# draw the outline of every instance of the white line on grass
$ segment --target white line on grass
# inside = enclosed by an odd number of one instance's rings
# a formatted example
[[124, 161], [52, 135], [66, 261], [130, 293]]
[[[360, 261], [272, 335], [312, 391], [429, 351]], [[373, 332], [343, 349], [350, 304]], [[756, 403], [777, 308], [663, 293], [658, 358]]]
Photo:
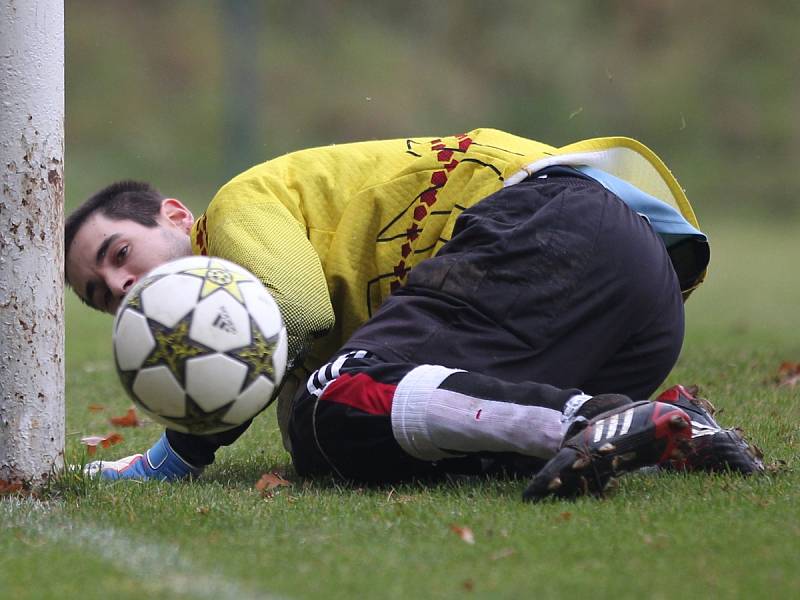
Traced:
[[70, 545], [102, 559], [114, 567], [141, 575], [140, 582], [148, 594], [163, 592], [196, 598], [247, 600], [277, 600], [282, 597], [254, 591], [226, 578], [220, 573], [196, 566], [182, 554], [177, 545], [160, 544], [134, 537], [114, 528], [96, 526], [71, 520], [60, 514], [58, 505], [25, 499], [7, 498], [0, 501], [0, 528], [22, 527], [28, 532], [33, 532], [50, 541]]

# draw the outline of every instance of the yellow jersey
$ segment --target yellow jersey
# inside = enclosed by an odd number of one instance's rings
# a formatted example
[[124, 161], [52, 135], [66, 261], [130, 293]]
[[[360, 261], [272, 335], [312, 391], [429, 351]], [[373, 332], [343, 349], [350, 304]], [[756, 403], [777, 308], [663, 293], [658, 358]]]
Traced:
[[193, 226], [191, 237], [194, 253], [230, 259], [255, 273], [271, 292], [280, 306], [289, 334], [290, 363], [313, 371], [329, 358], [380, 305], [418, 263], [435, 254], [449, 238], [460, 212], [505, 186], [519, 182], [537, 170], [553, 164], [592, 165], [625, 180], [680, 211], [687, 220], [697, 227], [695, 216], [680, 186], [658, 157], [642, 144], [628, 138], [603, 138], [587, 140], [559, 148], [492, 129], [477, 129], [461, 135], [360, 142], [309, 149], [287, 154], [246, 170], [222, 187]]

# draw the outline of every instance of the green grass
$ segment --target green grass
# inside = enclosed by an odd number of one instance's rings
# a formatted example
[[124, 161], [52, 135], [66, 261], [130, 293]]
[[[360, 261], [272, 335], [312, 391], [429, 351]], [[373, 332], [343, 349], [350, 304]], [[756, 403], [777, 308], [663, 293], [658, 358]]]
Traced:
[[[617, 493], [608, 499], [526, 505], [519, 500], [524, 481], [464, 479], [432, 486], [410, 485], [393, 488], [347, 488], [330, 481], [296, 483], [264, 499], [253, 487], [262, 472], [278, 470], [293, 478], [288, 457], [282, 449], [271, 408], [235, 445], [218, 453], [218, 461], [196, 483], [102, 483], [64, 474], [38, 501], [14, 496], [0, 500], [0, 596], [7, 598], [394, 598], [423, 597], [548, 598], [799, 597], [800, 589], [800, 478], [797, 474], [800, 412], [800, 391], [776, 386], [770, 381], [782, 361], [800, 361], [800, 286], [793, 272], [793, 258], [800, 255], [800, 237], [788, 228], [723, 223], [712, 229], [713, 267], [707, 282], [688, 303], [688, 333], [682, 357], [666, 383], [697, 383], [718, 407], [723, 424], [741, 424], [764, 451], [768, 462], [786, 461], [775, 473], [745, 480], [731, 476], [635, 475], [622, 478]], [[129, 405], [116, 379], [110, 356], [109, 319], [91, 315], [70, 298], [67, 310], [67, 447], [71, 462], [85, 461], [79, 437], [111, 431], [107, 417], [123, 413]], [[109, 459], [145, 449], [161, 431], [153, 424], [121, 431], [126, 441], [98, 454]], [[476, 542], [468, 545], [450, 527], [470, 527]], [[105, 404], [105, 412], [89, 412], [88, 404]]]

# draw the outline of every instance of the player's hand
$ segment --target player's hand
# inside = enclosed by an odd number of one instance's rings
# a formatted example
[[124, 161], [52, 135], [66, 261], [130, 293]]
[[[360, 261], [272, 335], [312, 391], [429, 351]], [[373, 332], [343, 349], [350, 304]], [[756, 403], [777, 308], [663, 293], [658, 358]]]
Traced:
[[195, 467], [187, 462], [176, 453], [169, 444], [165, 432], [158, 441], [144, 454], [136, 454], [114, 461], [95, 461], [85, 465], [84, 472], [90, 476], [97, 476], [109, 480], [117, 480], [122, 479], [172, 481], [186, 478], [199, 476], [203, 469]]

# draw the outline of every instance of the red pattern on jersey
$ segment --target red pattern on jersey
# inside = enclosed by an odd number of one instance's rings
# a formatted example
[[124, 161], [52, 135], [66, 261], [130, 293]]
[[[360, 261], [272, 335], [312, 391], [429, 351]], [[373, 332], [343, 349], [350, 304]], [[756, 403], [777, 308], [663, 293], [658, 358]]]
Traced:
[[320, 398], [321, 401], [329, 401], [347, 405], [373, 415], [390, 415], [393, 397], [397, 386], [376, 381], [364, 373], [351, 374], [346, 373], [341, 375], [328, 385]]
[[447, 182], [449, 173], [458, 165], [459, 161], [453, 157], [455, 152], [465, 153], [473, 143], [472, 139], [465, 134], [461, 134], [454, 136], [458, 142], [458, 149], [448, 148], [442, 139], [431, 140], [431, 151], [436, 152], [437, 159], [442, 165], [443, 169], [432, 173], [430, 181], [432, 187], [422, 192], [418, 197], [418, 204], [413, 211], [413, 222], [406, 232], [406, 237], [408, 241], [401, 246], [401, 257], [393, 269], [394, 278], [390, 283], [390, 289], [392, 293], [402, 286], [403, 281], [410, 270], [406, 265], [406, 260], [411, 253], [412, 247], [410, 243], [417, 239], [422, 223], [430, 213], [431, 209], [438, 199], [436, 194]]
[[208, 255], [206, 225], [206, 215], [204, 212], [198, 220], [196, 230], [195, 228], [196, 234], [195, 242], [199, 249], [199, 254], [204, 256]]

